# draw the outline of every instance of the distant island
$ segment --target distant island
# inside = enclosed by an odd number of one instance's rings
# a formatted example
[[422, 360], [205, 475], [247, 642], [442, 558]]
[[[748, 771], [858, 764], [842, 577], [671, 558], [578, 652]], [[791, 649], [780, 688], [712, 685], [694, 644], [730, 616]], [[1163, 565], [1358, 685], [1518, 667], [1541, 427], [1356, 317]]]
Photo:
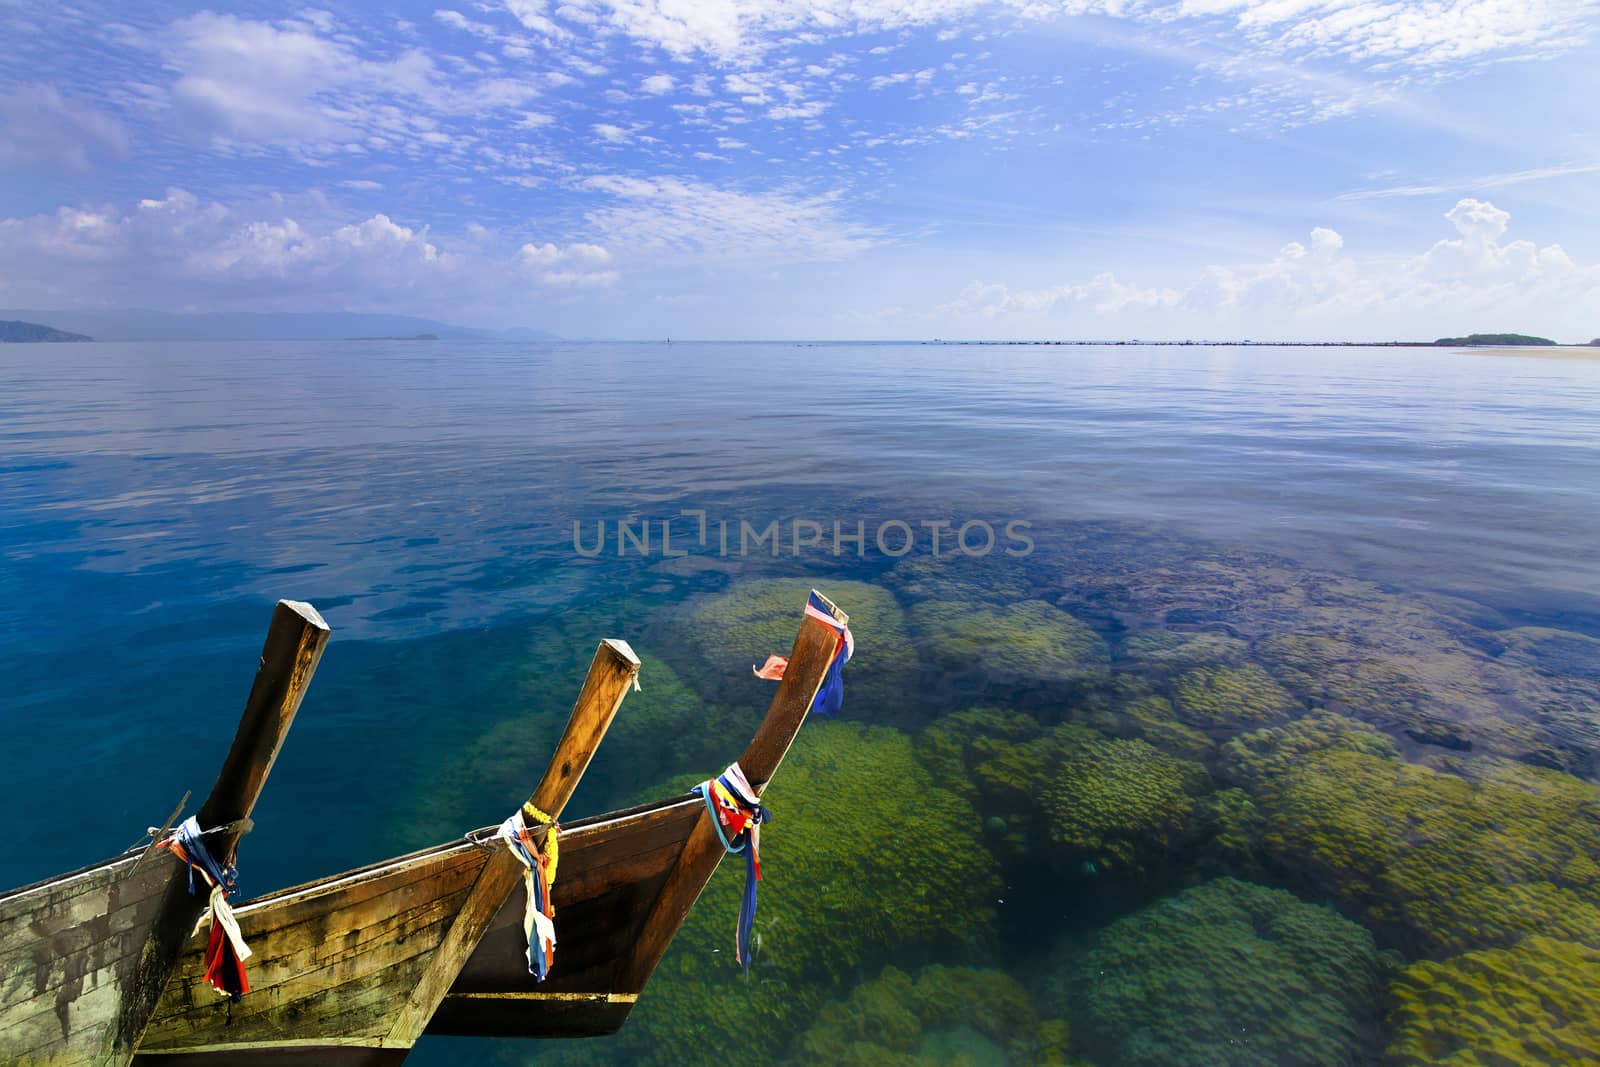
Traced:
[[461, 326], [413, 316], [373, 313], [327, 312], [166, 312], [147, 309], [40, 309], [0, 308], [0, 319], [53, 322], [65, 329], [90, 334], [102, 341], [341, 341], [359, 338], [414, 338], [423, 333], [445, 341], [545, 342], [562, 340], [557, 335], [529, 328], [485, 329]]
[[435, 333], [418, 333], [409, 335], [399, 336], [394, 335], [388, 336], [363, 336], [347, 338], [352, 341], [437, 341], [441, 338]]
[[1441, 338], [1433, 343], [1438, 346], [1462, 347], [1499, 346], [1529, 347], [1542, 346], [1558, 346], [1559, 342], [1549, 339], [1535, 336], [1512, 333], [1500, 334], [1472, 334], [1465, 337], [1451, 338]]
[[90, 336], [65, 331], [37, 323], [14, 320], [0, 320], [0, 343], [86, 342], [94, 340]]

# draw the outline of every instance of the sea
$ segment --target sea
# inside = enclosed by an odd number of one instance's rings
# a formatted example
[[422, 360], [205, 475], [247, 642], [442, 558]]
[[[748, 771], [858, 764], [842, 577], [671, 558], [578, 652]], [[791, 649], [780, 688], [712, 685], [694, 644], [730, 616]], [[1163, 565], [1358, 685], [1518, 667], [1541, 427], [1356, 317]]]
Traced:
[[[772, 1007], [754, 1040], [714, 1017], [693, 1024], [707, 1063], [837, 1047], [871, 1061], [875, 1042], [920, 1062], [1288, 1062], [1264, 1036], [1268, 991], [1220, 991], [1182, 1017], [1188, 1036], [1236, 1032], [1211, 1060], [1145, 1018], [1167, 962], [1137, 952], [1169, 907], [1244, 909], [1241, 881], [1371, 942], [1376, 977], [1359, 996], [1286, 949], [1272, 958], [1343, 1021], [1297, 1062], [1364, 1062], [1429, 1025], [1403, 1013], [1410, 966], [1519, 947], [1509, 938], [1450, 944], [1329, 876], [1316, 849], [1282, 846], [1309, 814], [1283, 810], [1290, 787], [1240, 768], [1236, 743], [1329, 709], [1390, 740], [1394, 761], [1473, 784], [1503, 765], [1594, 787], [1600, 754], [1600, 361], [1427, 348], [736, 342], [350, 342], [9, 344], [0, 350], [0, 810], [6, 813], [0, 885], [24, 884], [131, 847], [190, 791], [203, 798], [229, 744], [275, 600], [310, 601], [333, 629], [330, 643], [240, 848], [240, 890], [249, 897], [500, 822], [535, 784], [598, 639], [624, 637], [646, 658], [637, 702], [658, 749], [706, 755], [693, 767], [598, 759], [567, 815], [601, 812], [721, 771], [753, 732], [768, 691], [745, 676], [775, 648], [763, 598], [810, 586], [867, 604], [838, 722], [807, 723], [831, 745], [902, 751], [919, 792], [947, 797], [985, 887], [981, 904], [880, 933], [873, 878], [916, 899], [915, 826], [863, 818], [858, 893], [829, 901], [831, 963], [786, 964], [784, 943], [821, 933], [772, 925], [753, 980], [731, 961], [733, 915], [708, 916], [728, 950], [693, 967], [669, 957], [656, 983], [700, 982]], [[1254, 843], [1215, 849], [1199, 815], [1181, 827], [1135, 813], [1086, 828], [1082, 812], [1120, 768], [1183, 760], [1181, 803], [1209, 813], [1224, 789], [1256, 807]], [[898, 973], [921, 989], [953, 976], [1017, 991], [1021, 1021], [948, 1024], [924, 1012], [895, 1046], [869, 1018]], [[641, 1013], [615, 1039], [552, 1043], [424, 1038], [414, 1062], [636, 1062], [652, 1027], [690, 1026], [680, 1012]], [[1038, 782], [1003, 798], [974, 750], [1045, 736]], [[929, 738], [977, 707], [1031, 724], [1002, 738], [968, 713], [966, 762], [931, 763]], [[818, 892], [825, 874], [798, 843], [793, 864], [769, 863], [761, 900]], [[1600, 880], [1567, 871], [1505, 874], [1504, 881], [1545, 881], [1599, 906]], [[1217, 664], [1160, 661], [1152, 647], [1194, 649], [1197, 636], [1217, 641]], [[1120, 986], [1085, 990], [1082, 960], [1123, 968]], [[652, 712], [652, 666], [688, 712]], [[801, 766], [806, 788], [829, 789], [827, 758]], [[869, 810], [900, 786], [885, 780], [852, 800]], [[1258, 948], [1283, 945], [1252, 904]], [[786, 834], [778, 773], [769, 843]], [[1311, 640], [1344, 642], [1338, 655], [1306, 652]], [[743, 887], [742, 860], [713, 881]], [[1061, 626], [1040, 631], [1023, 603]]]

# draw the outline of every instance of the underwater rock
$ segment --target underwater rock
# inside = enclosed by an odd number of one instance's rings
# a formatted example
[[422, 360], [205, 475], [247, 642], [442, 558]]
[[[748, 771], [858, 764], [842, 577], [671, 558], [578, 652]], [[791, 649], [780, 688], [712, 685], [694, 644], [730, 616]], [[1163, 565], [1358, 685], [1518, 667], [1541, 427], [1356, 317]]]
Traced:
[[[755, 678], [750, 668], [761, 665], [769, 654], [789, 655], [813, 582], [791, 579], [763, 579], [736, 583], [723, 592], [692, 601], [659, 633], [660, 645], [680, 676], [714, 702], [751, 709], [753, 723], [771, 699], [772, 683]], [[857, 650], [844, 670], [845, 690], [843, 717], [878, 722], [893, 722], [920, 713], [916, 705], [916, 656], [901, 608], [889, 591], [863, 582], [829, 581], [822, 590], [848, 614]]]
[[968, 802], [936, 783], [913, 756], [911, 740], [896, 730], [815, 720], [802, 731], [765, 799], [775, 817], [762, 836], [762, 870], [751, 977], [745, 981], [734, 958], [734, 931], [745, 874], [738, 858], [722, 864], [682, 927], [625, 1029], [607, 1046], [611, 1057], [658, 1065], [703, 1062], [709, 1052], [738, 1048], [751, 1062], [770, 1062], [815, 1015], [823, 1000], [863, 966], [879, 966], [891, 951], [939, 951], [948, 956], [974, 951], [991, 941], [999, 883], [995, 862], [980, 840], [981, 823]]
[[1157, 902], [1089, 934], [1081, 944], [1070, 939], [1057, 950], [1058, 965], [1040, 1001], [1041, 1008], [1068, 1015], [1074, 1051], [1097, 1062], [1156, 1067], [1184, 1064], [1226, 1064], [1230, 1067], [1304, 1067], [1364, 1063], [1375, 1030], [1386, 965], [1368, 932], [1329, 909], [1302, 902], [1288, 892], [1222, 877]]
[[1511, 948], [1472, 952], [1441, 962], [1423, 961], [1407, 967], [1393, 983], [1388, 1062], [1399, 1065], [1449, 1064], [1461, 1067], [1496, 1067], [1507, 1064], [1575, 1064], [1600, 1062], [1600, 949], [1533, 935]]

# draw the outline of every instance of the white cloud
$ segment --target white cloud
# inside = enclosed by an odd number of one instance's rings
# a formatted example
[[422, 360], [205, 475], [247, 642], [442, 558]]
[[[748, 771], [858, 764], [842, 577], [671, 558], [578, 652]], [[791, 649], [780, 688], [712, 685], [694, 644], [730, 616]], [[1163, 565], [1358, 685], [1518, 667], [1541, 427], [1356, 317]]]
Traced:
[[[1001, 12], [1033, 23], [1089, 15], [1160, 24], [1225, 24], [1243, 42], [1264, 53], [1331, 56], [1362, 63], [1431, 67], [1509, 52], [1528, 53], [1578, 44], [1593, 27], [1594, 0], [1421, 0], [1399, 3], [1388, 0], [816, 0], [802, 5], [786, 0], [723, 0], [699, 4], [675, 0], [564, 0], [558, 5], [539, 0], [507, 0], [507, 7], [527, 28], [556, 39], [571, 32], [564, 23], [622, 33], [679, 57], [699, 53], [721, 61], [750, 59], [789, 43], [937, 25], [939, 40], [957, 40], [962, 23]], [[886, 54], [893, 47], [879, 45], [870, 54]]]
[[1579, 265], [1558, 245], [1538, 246], [1527, 240], [1506, 241], [1511, 215], [1489, 202], [1462, 198], [1445, 216], [1459, 236], [1439, 241], [1424, 253], [1407, 257], [1346, 255], [1344, 237], [1329, 228], [1314, 228], [1307, 243], [1291, 242], [1265, 263], [1210, 266], [1185, 287], [1134, 285], [1105, 272], [1086, 283], [1014, 290], [1005, 284], [974, 282], [943, 310], [959, 316], [1030, 323], [1034, 332], [1048, 328], [1049, 317], [1081, 326], [1080, 336], [1124, 334], [1131, 328], [1143, 336], [1244, 336], [1274, 335], [1285, 338], [1381, 338], [1385, 329], [1400, 338], [1510, 329], [1570, 334], [1575, 340], [1593, 336], [1593, 326], [1585, 320], [1600, 303], [1600, 264]]
[[[347, 141], [365, 133], [404, 138], [442, 135], [430, 127], [433, 115], [476, 114], [523, 105], [540, 91], [532, 80], [519, 77], [444, 78], [427, 54], [414, 48], [385, 59], [366, 58], [345, 36], [324, 36], [314, 24], [289, 22], [279, 25], [204, 11], [173, 22], [161, 36], [159, 46], [167, 66], [177, 74], [169, 89], [169, 101], [186, 129], [202, 133], [220, 145], [239, 144], [288, 146]], [[441, 12], [438, 17], [449, 25], [468, 24], [454, 12]]]
[[535, 244], [530, 242], [523, 245], [519, 253], [520, 260], [543, 284], [567, 287], [603, 287], [615, 284], [620, 279], [620, 273], [611, 267], [612, 256], [604, 246], [581, 242], [560, 246], [553, 243]]
[[88, 168], [91, 156], [124, 156], [128, 151], [129, 137], [121, 124], [92, 106], [63, 97], [54, 85], [34, 83], [21, 85], [0, 94], [0, 167], [23, 167], [40, 166], [82, 171]]
[[652, 95], [661, 95], [673, 92], [675, 85], [675, 79], [669, 74], [662, 73], [649, 76], [643, 79], [640, 83], [641, 90]]
[[1568, 164], [1493, 174], [1426, 184], [1416, 184], [1351, 191], [1340, 195], [1335, 199], [1346, 201], [1441, 195], [1450, 192], [1483, 190], [1577, 175], [1600, 172], [1600, 163]]
[[872, 229], [852, 222], [844, 216], [836, 196], [810, 196], [781, 191], [747, 193], [685, 178], [600, 176], [584, 180], [582, 188], [608, 195], [613, 203], [587, 213], [589, 224], [613, 246], [640, 253], [719, 260], [820, 261], [849, 259], [880, 243], [881, 235]]
[[327, 202], [311, 196], [292, 209], [279, 197], [254, 205], [224, 206], [176, 188], [124, 211], [110, 206], [64, 207], [49, 215], [0, 219], [0, 290], [11, 304], [167, 307], [179, 292], [187, 303], [219, 307], [411, 311], [458, 319], [464, 306], [501, 307], [518, 303], [532, 286], [597, 287], [612, 285], [621, 277], [607, 248], [594, 242], [549, 243], [507, 247], [504, 238], [476, 223], [447, 247], [422, 225], [404, 223], [382, 212], [346, 220]]

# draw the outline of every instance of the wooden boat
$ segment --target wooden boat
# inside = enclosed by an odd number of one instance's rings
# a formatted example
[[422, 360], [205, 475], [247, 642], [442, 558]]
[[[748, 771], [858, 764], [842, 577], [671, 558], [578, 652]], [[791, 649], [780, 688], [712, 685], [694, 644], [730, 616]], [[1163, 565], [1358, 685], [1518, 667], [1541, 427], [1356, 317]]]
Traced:
[[[575, 822], [561, 829], [558, 879], [553, 889], [559, 945], [549, 977], [539, 985], [528, 972], [520, 869], [502, 844], [480, 845], [486, 832], [261, 898], [235, 909], [252, 951], [252, 991], [228, 1016], [202, 978], [201, 943], [192, 939], [141, 1043], [137, 1064], [391, 1064], [401, 1062], [423, 1032], [515, 1036], [578, 1036], [611, 1033], [620, 1026], [724, 852], [703, 801], [695, 794]], [[764, 790], [795, 737], [835, 655], [839, 631], [809, 614], [803, 621], [785, 676], [741, 763], [753, 788]], [[633, 658], [604, 660], [621, 643], [605, 643], [596, 655], [605, 697], [590, 697], [595, 668], [572, 716], [597, 743], [595, 706], [619, 702], [638, 665]], [[592, 749], [568, 745], [565, 734], [532, 802], [555, 815]], [[841, 628], [846, 618], [829, 604]]]
[[[29, 1065], [128, 1064], [164, 987], [208, 900], [205, 894], [190, 895], [187, 867], [167, 854], [152, 855], [153, 846], [0, 895], [0, 1063]], [[275, 609], [252, 689], [218, 778], [196, 817], [203, 828], [220, 830], [205, 837], [209, 850], [225, 864], [230, 863], [264, 783], [311, 680], [329, 636], [329, 628], [311, 605], [283, 600]]]

